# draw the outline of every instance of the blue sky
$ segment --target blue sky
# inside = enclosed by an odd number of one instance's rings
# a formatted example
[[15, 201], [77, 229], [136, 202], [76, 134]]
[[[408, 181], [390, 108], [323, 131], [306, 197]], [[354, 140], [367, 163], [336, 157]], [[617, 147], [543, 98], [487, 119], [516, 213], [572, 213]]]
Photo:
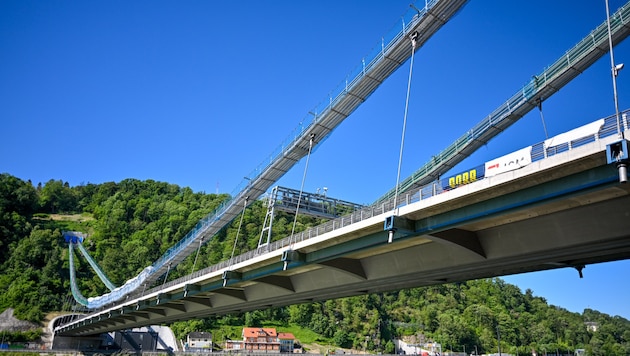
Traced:
[[[368, 1], [140, 1], [56, 1], [6, 0], [0, 3], [0, 170], [36, 184], [53, 179], [68, 181], [71, 185], [117, 181], [128, 178], [159, 180], [190, 187], [196, 191], [231, 193], [252, 170], [264, 161], [314, 107], [352, 71], [390, 29], [400, 24], [400, 16], [409, 9], [410, 0]], [[483, 1], [471, 1], [416, 53], [401, 176], [409, 175], [514, 94], [536, 74], [555, 61], [606, 18], [605, 1], [545, 0]], [[395, 185], [409, 66], [407, 61], [313, 153], [303, 187], [309, 192], [327, 186], [329, 195], [358, 203], [370, 203]], [[629, 289], [630, 261], [587, 266], [580, 280], [576, 271], [567, 269], [507, 277], [507, 281], [547, 299], [549, 303], [577, 312], [591, 308], [630, 319]], [[545, 123], [551, 136], [615, 113], [608, 54], [543, 104]], [[459, 166], [464, 169], [546, 139], [539, 112], [534, 110]], [[621, 71], [618, 80], [620, 110], [630, 108], [630, 72]], [[277, 184], [299, 189], [306, 164], [303, 160]], [[615, 47], [616, 63], [630, 62], [630, 40]], [[611, 13], [625, 2], [610, 0]]]

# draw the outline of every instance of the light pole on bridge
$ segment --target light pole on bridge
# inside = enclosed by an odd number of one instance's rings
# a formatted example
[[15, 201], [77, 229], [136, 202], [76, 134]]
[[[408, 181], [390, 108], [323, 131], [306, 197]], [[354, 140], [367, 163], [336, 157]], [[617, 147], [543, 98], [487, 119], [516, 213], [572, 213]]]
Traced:
[[623, 63], [616, 65], [615, 63], [613, 51], [613, 45], [610, 20], [609, 1], [605, 0], [606, 8], [607, 21], [608, 33], [609, 47], [611, 66], [613, 85], [613, 92], [614, 98], [616, 119], [617, 123], [617, 127], [619, 138], [623, 139], [624, 135], [623, 131], [621, 127], [621, 123], [619, 115], [619, 109], [618, 102], [617, 87], [616, 78], [620, 70], [623, 69], [624, 65]]

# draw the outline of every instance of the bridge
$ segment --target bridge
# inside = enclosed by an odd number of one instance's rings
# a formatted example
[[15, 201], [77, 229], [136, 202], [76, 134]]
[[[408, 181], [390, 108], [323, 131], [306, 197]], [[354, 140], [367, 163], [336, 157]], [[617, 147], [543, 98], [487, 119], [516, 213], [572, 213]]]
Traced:
[[[73, 296], [77, 301], [91, 309], [116, 301], [145, 285], [150, 285], [195, 251], [200, 244], [207, 241], [229, 223], [247, 206], [263, 194], [280, 178], [322, 141], [347, 117], [363, 103], [380, 85], [383, 81], [397, 69], [435, 33], [465, 4], [467, 0], [428, 0], [422, 9], [414, 7], [403, 15], [401, 27], [395, 29], [382, 39], [379, 50], [367, 56], [357, 70], [353, 71], [341, 85], [330, 93], [326, 102], [310, 111], [308, 115], [271, 156], [270, 160], [262, 163], [253, 172], [249, 174], [233, 196], [219, 206], [215, 211], [204, 218], [183, 238], [154, 263], [124, 285], [108, 294], [89, 299], [82, 296], [78, 288], [73, 288]], [[625, 32], [625, 22], [618, 14], [614, 33]], [[605, 35], [587, 46], [607, 47]], [[615, 43], [626, 37], [615, 35]]]
[[[584, 264], [628, 258], [623, 214], [627, 214], [627, 189], [618, 185], [617, 169], [606, 162], [606, 150], [619, 143], [616, 135], [592, 134], [594, 142], [558, 155], [550, 155], [546, 143], [530, 148], [533, 163], [537, 146], [544, 159], [521, 169], [479, 179], [476, 168], [452, 177], [453, 181], [435, 181], [475, 150], [537, 106], [605, 54], [609, 48], [606, 24], [601, 25], [501, 106], [400, 185], [402, 196], [394, 197], [391, 190], [374, 204], [316, 229], [282, 240], [218, 265], [144, 293], [137, 286], [150, 284], [197, 248], [196, 242], [212, 236], [235, 217], [251, 201], [262, 194], [281, 176], [320, 142], [423, 43], [463, 6], [466, 1], [432, 1], [411, 16], [402, 29], [334, 98], [281, 149], [272, 161], [252, 175], [243, 189], [217, 211], [201, 221], [195, 229], [142, 274], [122, 293], [89, 307], [95, 312], [56, 329], [58, 335], [84, 335], [182, 319], [424, 285], [568, 266], [580, 269]], [[597, 223], [605, 223], [603, 230], [542, 228], [586, 216], [593, 216], [597, 212], [608, 212]], [[630, 28], [626, 23], [630, 10], [626, 4], [612, 18], [611, 43], [618, 43], [630, 34]], [[527, 229], [549, 235], [524, 236]], [[618, 115], [603, 125], [610, 131], [610, 121], [619, 120]], [[325, 275], [335, 282], [332, 286], [324, 282]], [[377, 267], [384, 265], [393, 266], [389, 272]], [[562, 143], [571, 148], [572, 141]]]
[[[227, 262], [207, 268], [76, 320], [56, 329], [56, 335], [86, 335], [195, 318], [378, 292], [564, 267], [575, 267], [578, 274], [586, 264], [630, 258], [630, 185], [622, 183], [617, 164], [610, 164], [611, 147], [621, 142], [615, 130], [616, 117], [612, 116], [550, 139], [441, 181], [407, 192], [396, 207], [391, 200], [359, 210], [325, 224], [272, 243]], [[624, 133], [629, 136], [627, 113], [623, 114]], [[489, 171], [501, 167], [504, 171], [494, 174]], [[523, 151], [531, 155], [523, 158]]]

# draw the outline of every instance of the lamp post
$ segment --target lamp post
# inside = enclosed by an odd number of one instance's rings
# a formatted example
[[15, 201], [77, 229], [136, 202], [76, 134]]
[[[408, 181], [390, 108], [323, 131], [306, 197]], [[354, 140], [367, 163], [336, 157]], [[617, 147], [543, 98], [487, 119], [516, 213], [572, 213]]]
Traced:
[[624, 135], [621, 128], [621, 124], [619, 115], [618, 98], [617, 91], [616, 78], [619, 72], [624, 66], [624, 64], [615, 65], [613, 50], [613, 44], [612, 39], [610, 18], [609, 11], [609, 1], [607, 0], [605, 2], [606, 6], [607, 22], [608, 31], [609, 49], [610, 54], [611, 66], [613, 85], [613, 91], [615, 106], [615, 110], [617, 125], [617, 129], [619, 137], [623, 139]]

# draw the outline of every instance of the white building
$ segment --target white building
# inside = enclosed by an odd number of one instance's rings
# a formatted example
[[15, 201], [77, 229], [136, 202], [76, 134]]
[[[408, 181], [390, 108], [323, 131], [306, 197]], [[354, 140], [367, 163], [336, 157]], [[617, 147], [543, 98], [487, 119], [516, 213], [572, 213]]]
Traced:
[[192, 332], [187, 335], [187, 340], [185, 346], [185, 351], [205, 351], [212, 352], [212, 344], [213, 346], [212, 338], [212, 334], [208, 332]]

